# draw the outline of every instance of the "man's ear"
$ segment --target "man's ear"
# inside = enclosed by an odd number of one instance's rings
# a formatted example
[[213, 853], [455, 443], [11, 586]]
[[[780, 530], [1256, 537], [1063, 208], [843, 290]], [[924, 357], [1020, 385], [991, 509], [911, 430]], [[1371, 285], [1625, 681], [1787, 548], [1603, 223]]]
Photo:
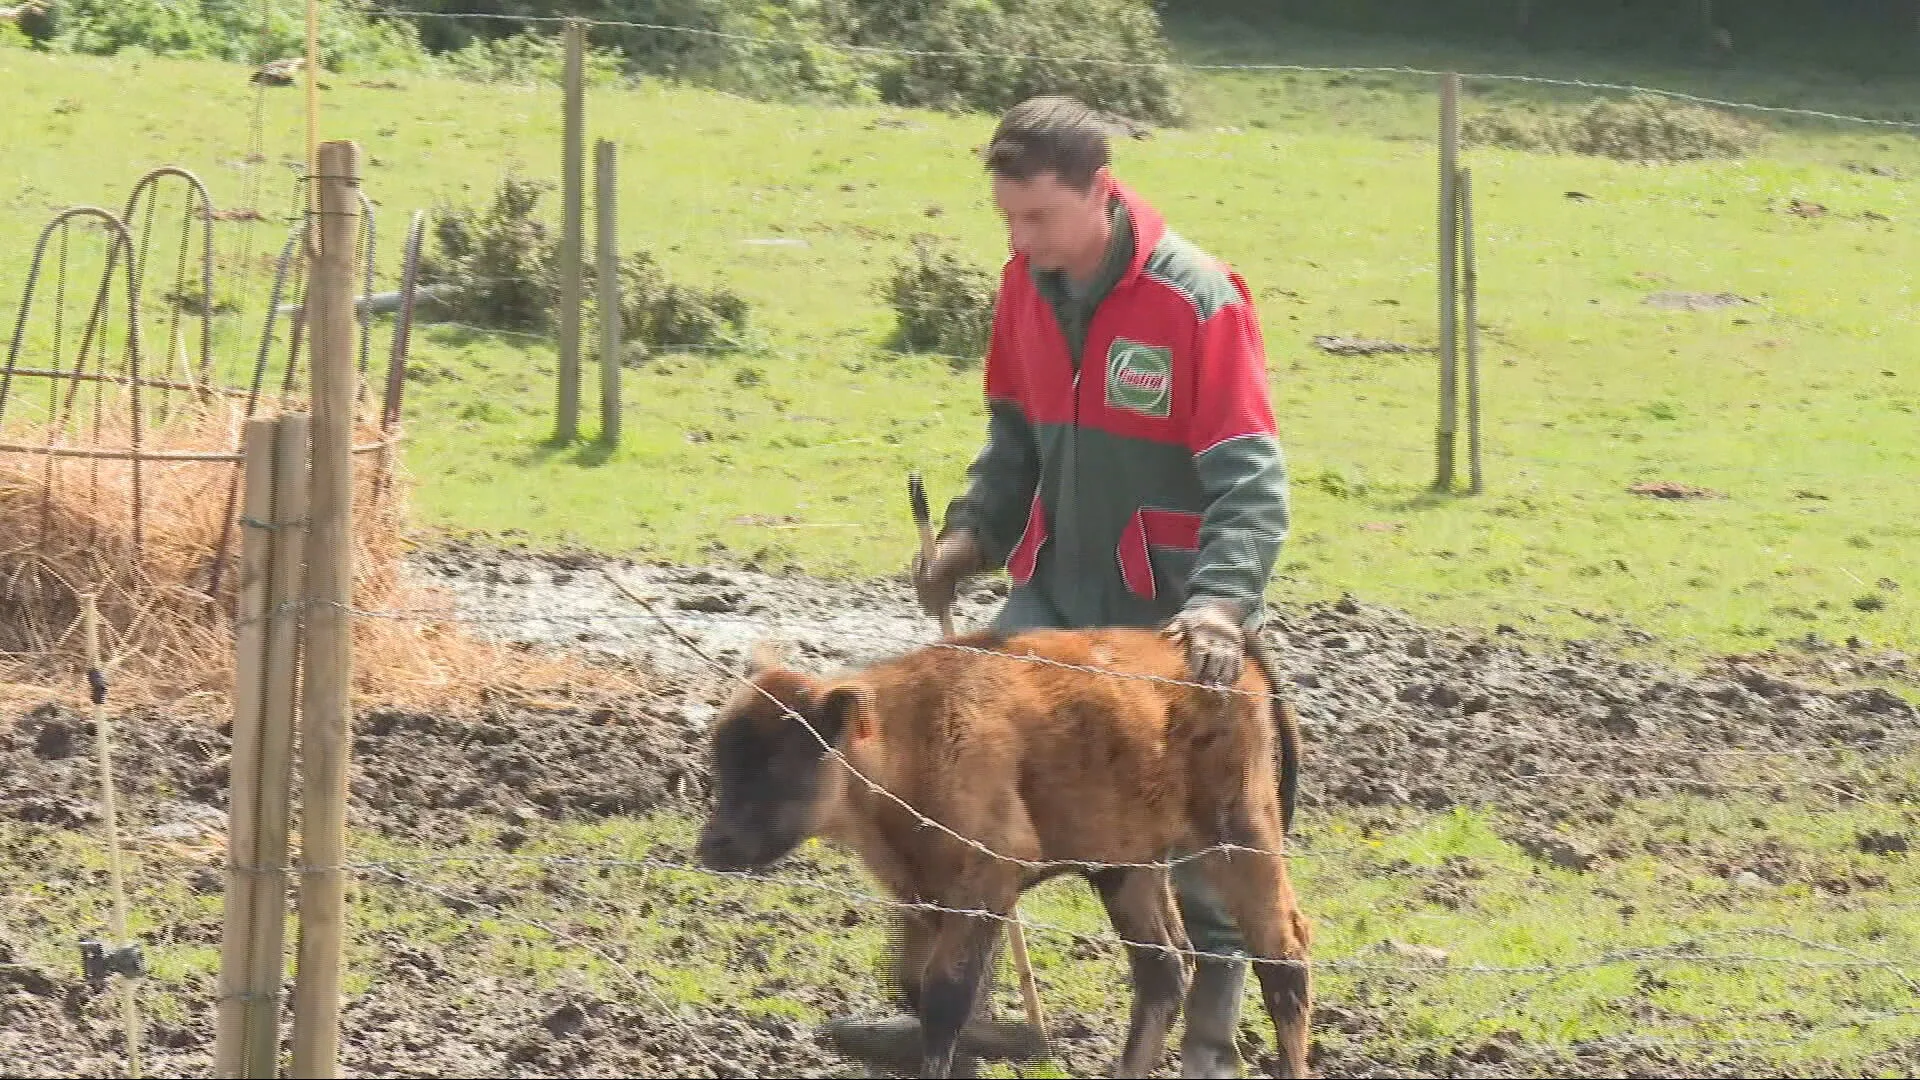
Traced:
[[819, 696], [810, 718], [823, 739], [837, 746], [842, 745], [843, 737], [850, 729], [855, 742], [871, 738], [874, 733], [875, 725], [871, 692], [867, 688], [854, 683], [843, 683], [829, 689]]

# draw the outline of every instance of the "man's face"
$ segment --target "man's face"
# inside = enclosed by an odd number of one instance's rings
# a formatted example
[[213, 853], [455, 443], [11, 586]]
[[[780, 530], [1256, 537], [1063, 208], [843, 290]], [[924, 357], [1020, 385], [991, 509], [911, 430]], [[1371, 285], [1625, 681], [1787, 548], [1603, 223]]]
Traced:
[[995, 175], [992, 185], [996, 204], [1007, 225], [1010, 245], [1015, 253], [1026, 255], [1039, 269], [1057, 270], [1086, 259], [1093, 248], [1100, 243], [1107, 217], [1110, 176], [1108, 169], [1100, 169], [1088, 191], [1079, 191], [1049, 170], [1023, 182]]

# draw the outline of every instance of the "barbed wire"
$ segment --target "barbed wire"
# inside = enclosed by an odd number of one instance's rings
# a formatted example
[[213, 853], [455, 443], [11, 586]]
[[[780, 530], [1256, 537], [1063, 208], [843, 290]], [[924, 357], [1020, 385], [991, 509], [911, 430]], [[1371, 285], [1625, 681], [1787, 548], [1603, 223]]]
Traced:
[[[1486, 461], [1544, 469], [1576, 468], [1592, 471], [1608, 471], [1624, 476], [1639, 476], [1654, 468], [1683, 468], [1689, 476], [1728, 475], [1757, 477], [1783, 485], [1797, 483], [1844, 483], [1854, 494], [1863, 491], [1863, 477], [1845, 475], [1839, 471], [1823, 472], [1780, 467], [1775, 465], [1701, 461], [1693, 457], [1682, 461], [1640, 461], [1628, 459], [1525, 454], [1490, 444], [1485, 451]], [[1319, 462], [1332, 450], [1380, 452], [1381, 443], [1350, 440], [1328, 441], [1301, 438], [1296, 432], [1282, 432], [1280, 439], [1283, 451], [1295, 462]], [[686, 344], [659, 346], [648, 360], [684, 353], [728, 354], [745, 359], [778, 359], [794, 355], [789, 351], [769, 351], [755, 346]], [[917, 361], [933, 360], [966, 361], [977, 366], [978, 358], [952, 354], [870, 347], [862, 355]], [[451, 326], [468, 332], [534, 339], [556, 346], [557, 342], [551, 335], [532, 332], [490, 329], [469, 324], [440, 322], [418, 324], [415, 333], [437, 326]], [[787, 448], [798, 450], [819, 450], [883, 442], [880, 436], [867, 436]], [[1409, 441], [1404, 449], [1408, 455], [1431, 454], [1431, 446]], [[1529, 598], [1517, 598], [1513, 601], [1532, 610], [1543, 606]], [[1842, 569], [1835, 571], [1850, 577], [1857, 585], [1869, 584], [1858, 575]], [[1819, 493], [1803, 497], [1812, 502], [1831, 501], [1832, 496]], [[589, 375], [597, 373], [598, 364], [583, 361], [582, 370]], [[1683, 448], [1676, 447], [1672, 453], [1679, 456]]]
[[[704, 649], [669, 625], [669, 631], [696, 657], [746, 691], [760, 696], [799, 724], [844, 769], [870, 791], [897, 805], [926, 828], [933, 828], [993, 860], [1032, 869], [1166, 869], [1216, 853], [1242, 853], [1285, 859], [1289, 853], [1224, 842], [1215, 843], [1164, 861], [1140, 862], [1102, 862], [1091, 860], [1027, 860], [998, 851], [930, 817], [866, 775], [814, 727], [811, 721], [777, 698], [760, 683], [712, 658]], [[1824, 789], [1845, 799], [1865, 800], [1824, 780], [1812, 777], [1783, 777], [1763, 782], [1712, 781], [1702, 777], [1635, 776], [1631, 777], [1571, 774], [1534, 774], [1546, 778], [1567, 778], [1593, 783], [1625, 783], [1678, 785], [1689, 788], [1759, 790], [1788, 786], [1806, 786]], [[1023, 659], [1105, 676], [1117, 674], [1108, 669], [1069, 664], [1044, 657], [1028, 657], [946, 641], [940, 646], [978, 653], [994, 659]], [[1206, 693], [1262, 698], [1267, 695], [1136, 672], [1126, 674], [1143, 680]], [[649, 613], [659, 615], [652, 603], [602, 566], [601, 573], [617, 589]], [[1275, 687], [1272, 693], [1292, 695], [1291, 689]], [[1514, 779], [1525, 779], [1516, 771]]]
[[[754, 35], [679, 24], [556, 16], [528, 16], [474, 12], [437, 12], [392, 8], [380, 10], [383, 16], [421, 20], [471, 20], [553, 25], [576, 21], [588, 26], [676, 34], [764, 46], [823, 48], [850, 53], [918, 59], [960, 59], [993, 60], [1144, 70], [1179, 70], [1217, 72], [1281, 72], [1303, 74], [1395, 75], [1436, 79], [1454, 72], [1401, 65], [1315, 65], [1284, 63], [1199, 63], [1179, 61], [1148, 61], [973, 50], [933, 50]], [[1457, 72], [1463, 80], [1504, 82], [1630, 94], [1649, 94], [1706, 106], [1908, 130], [1920, 130], [1920, 121], [1868, 117], [1790, 106], [1774, 106], [1719, 98], [1635, 84], [1495, 72]]]
[[[1587, 958], [1553, 963], [1500, 965], [1368, 960], [1365, 952], [1306, 962], [1313, 970], [1348, 973], [1490, 977], [1576, 974], [1626, 963], [1764, 968], [1780, 967], [1814, 971], [1886, 971], [1920, 993], [1909, 971], [1920, 972], [1920, 957], [1875, 957], [1775, 928], [1700, 932], [1670, 943], [1614, 946]], [[490, 853], [344, 863], [337, 867], [286, 866], [289, 873], [318, 873], [328, 870], [376, 874], [411, 883], [444, 899], [448, 894], [398, 872], [397, 867], [465, 863], [679, 872], [701, 877], [818, 892], [869, 907], [980, 919], [1005, 924], [1011, 923], [1075, 943], [1098, 940], [1097, 934], [1026, 916], [889, 897], [833, 883], [755, 871], [721, 870], [669, 859], [515, 855]], [[1709, 953], [1700, 950], [1705, 941], [1756, 937], [1775, 938], [1812, 951], [1834, 953], [1844, 959], [1817, 960], [1760, 953]], [[1114, 931], [1109, 923], [1102, 933], [1111, 934], [1109, 945], [1142, 947], [1191, 959], [1232, 959], [1236, 954], [1131, 939]], [[537, 921], [508, 916], [561, 937], [565, 935]], [[484, 901], [456, 900], [496, 912], [503, 910]]]
[[[1529, 998], [1544, 985], [1572, 976], [1628, 964], [1640, 970], [1692, 967], [1728, 971], [1801, 971], [1811, 974], [1882, 972], [1913, 988], [1912, 958], [1876, 958], [1788, 932], [1766, 929], [1709, 931], [1662, 944], [1616, 946], [1578, 960], [1536, 964], [1456, 964], [1446, 952], [1413, 963], [1368, 958], [1370, 952], [1392, 954], [1396, 944], [1389, 939], [1352, 955], [1277, 962], [1285, 967], [1301, 964], [1326, 977], [1385, 977], [1419, 984], [1462, 979], [1545, 980], [1544, 984], [1520, 987], [1519, 1000]], [[1091, 933], [1045, 921], [981, 910], [901, 901], [822, 881], [743, 871], [723, 871], [657, 858], [576, 860], [550, 857], [511, 856], [516, 861], [543, 866], [568, 865], [674, 873], [818, 893], [864, 907], [952, 915], [1029, 928], [1079, 948], [1097, 944], [1113, 951], [1131, 947], [1182, 957], [1186, 962], [1226, 954], [1165, 943], [1135, 941], [1115, 932], [1110, 923]], [[1920, 1009], [1856, 1009], [1795, 1029], [1794, 1039], [1753, 1037], [1677, 1038], [1639, 1034], [1600, 1034], [1570, 1042], [1504, 1036], [1531, 1051], [1583, 1055], [1640, 1051], [1720, 1051], [1800, 1045], [1826, 1031], [1860, 1036], [1871, 1025], [1887, 1024], [1920, 1015]], [[543, 920], [518, 914], [491, 900], [455, 893], [393, 870], [393, 863], [355, 864], [350, 868], [432, 895], [454, 912], [483, 911], [502, 921], [535, 927], [563, 943], [585, 946], [667, 1010], [679, 1030], [698, 1040], [675, 1008], [615, 957]], [[1704, 952], [1707, 941], [1776, 937], [1802, 948], [1845, 955], [1843, 960], [1822, 960], [1748, 952]], [[620, 911], [616, 899], [590, 896], [577, 887], [550, 876], [542, 881], [602, 911]], [[1351, 1042], [1351, 1036], [1330, 1028], [1323, 1035]], [[1435, 1041], [1435, 1048], [1456, 1052], [1461, 1044]]]
[[[1350, 708], [1339, 714], [1344, 722], [1412, 720], [1424, 731], [1452, 734], [1487, 743], [1520, 742], [1592, 752], [1739, 760], [1806, 758], [1873, 752], [1894, 752], [1920, 743], [1920, 732], [1878, 734], [1847, 743], [1793, 745], [1773, 748], [1730, 747], [1716, 748], [1667, 741], [1575, 738], [1423, 714], [1413, 709], [1402, 711]], [[471, 614], [430, 609], [390, 611], [343, 606], [329, 601], [304, 602], [288, 601], [257, 618], [264, 620], [309, 607], [336, 606], [355, 617], [452, 624], [501, 625], [535, 622], [590, 624], [612, 622], [661, 625], [678, 646], [698, 655], [683, 631], [716, 622], [758, 626], [781, 625], [745, 616], [674, 619], [661, 614], [563, 613]], [[1505, 775], [1517, 780], [1579, 780], [1600, 783], [1647, 783], [1761, 790], [1776, 787], [1822, 787], [1846, 801], [1861, 801], [1861, 797], [1815, 777], [1775, 776], [1753, 781], [1723, 781], [1701, 776], [1616, 775], [1543, 772], [1523, 773], [1509, 769]], [[1256, 699], [1265, 696], [1233, 688], [1216, 688], [1192, 681], [1147, 673], [1120, 671], [941, 640], [914, 641], [916, 647], [978, 655], [1123, 680], [1136, 680], [1188, 690], [1223, 693]], [[894, 646], [906, 644], [900, 636], [834, 627], [832, 636]], [[1301, 717], [1303, 732], [1318, 726], [1314, 716]], [[1297, 685], [1287, 691], [1298, 696]], [[1299, 648], [1287, 643], [1287, 652]]]
[[[1633, 458], [1527, 454], [1496, 445], [1487, 447], [1487, 457], [1492, 462], [1558, 469], [1575, 468], [1638, 476], [1650, 469], [1681, 466], [1682, 462], [1666, 462], [1664, 454], [1647, 452], [1644, 444], [1637, 444]], [[1845, 482], [1849, 490], [1860, 490], [1860, 478], [1757, 461], [1750, 455], [1740, 462], [1711, 462], [1689, 455], [1683, 466], [1690, 476], [1721, 475], [1758, 477], [1777, 485]], [[792, 359], [807, 349], [844, 348], [844, 343], [806, 338], [784, 344], [765, 341], [668, 343], [650, 347], [649, 360], [685, 354], [734, 356], [744, 360]], [[458, 320], [421, 318], [415, 332], [424, 333], [443, 328], [480, 336], [495, 336], [559, 346], [558, 331], [535, 331], [487, 327]], [[876, 344], [862, 347], [859, 355], [917, 362], [938, 361], [954, 366], [978, 369], [984, 356], [932, 350], [911, 350]], [[1351, 440], [1332, 441], [1307, 439], [1290, 430], [1280, 436], [1288, 457], [1311, 461], [1330, 450], [1379, 452], [1380, 443]], [[1819, 491], [1801, 496], [1810, 502], [1831, 501], [1832, 496]], [[1405, 450], [1410, 454], [1429, 454], [1431, 447], [1409, 443]], [[1859, 576], [1840, 568], [1859, 585], [1867, 584]], [[832, 446], [855, 445], [859, 440], [840, 440]], [[497, 283], [513, 283], [521, 279], [490, 279]], [[827, 449], [828, 445], [813, 445], [796, 449]], [[583, 364], [583, 372], [589, 366], [597, 373], [599, 364]], [[937, 310], [972, 313], [958, 308]]]
[[[353, 608], [348, 611], [355, 616], [403, 621], [452, 621], [477, 625], [552, 622], [658, 623], [678, 626], [723, 625], [756, 625], [778, 630], [794, 628], [819, 628], [820, 622], [800, 616], [784, 620], [776, 616], [737, 615], [720, 612], [678, 618], [621, 613], [607, 610], [564, 612], [523, 609], [509, 610], [458, 610], [448, 607], [388, 609]], [[1472, 601], [1523, 606], [1529, 611], [1546, 610], [1577, 617], [1596, 624], [1624, 622], [1628, 614], [1596, 611], [1585, 605], [1560, 603], [1510, 594], [1459, 590], [1428, 598]], [[836, 637], [857, 640], [896, 642], [898, 637], [835, 625], [831, 631]], [[515, 582], [473, 581], [471, 587], [487, 590], [518, 587]], [[819, 526], [862, 527], [857, 523], [799, 523]], [[1636, 627], [1621, 626], [1617, 634], [1645, 634]], [[1325, 634], [1353, 633], [1343, 628], [1328, 627]]]

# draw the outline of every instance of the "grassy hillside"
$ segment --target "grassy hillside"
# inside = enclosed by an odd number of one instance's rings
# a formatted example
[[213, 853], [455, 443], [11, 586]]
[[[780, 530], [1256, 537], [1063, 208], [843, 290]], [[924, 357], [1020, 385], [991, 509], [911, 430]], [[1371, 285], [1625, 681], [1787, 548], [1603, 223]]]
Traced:
[[[1913, 646], [1920, 638], [1909, 549], [1920, 531], [1920, 459], [1910, 175], [1920, 174], [1920, 150], [1905, 136], [1847, 127], [1775, 129], [1761, 155], [1744, 161], [1649, 166], [1476, 148], [1469, 156], [1479, 194], [1488, 493], [1475, 499], [1430, 495], [1436, 374], [1431, 354], [1334, 355], [1314, 347], [1316, 334], [1434, 344], [1432, 92], [1429, 81], [1403, 76], [1240, 72], [1200, 80], [1198, 124], [1118, 146], [1118, 170], [1189, 235], [1236, 265], [1258, 293], [1298, 516], [1273, 594], [1287, 599], [1354, 593], [1439, 619], [1606, 634], [1614, 617], [1690, 647], [1739, 650], [1812, 634]], [[1005, 245], [970, 152], [992, 120], [868, 108], [800, 109], [646, 84], [591, 95], [588, 134], [620, 143], [623, 246], [647, 246], [680, 278], [729, 284], [753, 300], [756, 342], [742, 351], [665, 356], [626, 376], [628, 442], [610, 456], [596, 446], [552, 447], [552, 345], [442, 328], [417, 338], [407, 454], [422, 524], [693, 559], [724, 555], [833, 575], [897, 572], [913, 544], [899, 488], [908, 468], [924, 469], [936, 501], [955, 493], [983, 430], [977, 371], [884, 349], [891, 318], [874, 289], [916, 231], [955, 237], [982, 265], [996, 265]], [[161, 60], [52, 58], [0, 50], [8, 162], [0, 296], [17, 296], [33, 229], [57, 207], [88, 201], [117, 207], [140, 170], [171, 161], [199, 170], [223, 207], [241, 203], [252, 91], [239, 67]], [[416, 209], [486, 200], [505, 168], [558, 173], [558, 89], [337, 77], [324, 97], [324, 137], [360, 140], [380, 218], [381, 276], [391, 282], [407, 217]], [[268, 210], [286, 208], [302, 136], [299, 91], [274, 90], [264, 116]], [[1644, 302], [1652, 290], [1737, 294], [1755, 302], [1709, 311], [1668, 310]], [[250, 358], [258, 333], [258, 284], [245, 317], [225, 319], [227, 364]], [[1627, 493], [1642, 480], [1709, 487], [1727, 498], [1677, 503]], [[1471, 84], [1468, 112], [1532, 89]], [[278, 250], [282, 222], [256, 226], [254, 251]], [[1227, 58], [1216, 25], [1196, 55]], [[1796, 199], [1825, 207], [1816, 218], [1787, 212]]]

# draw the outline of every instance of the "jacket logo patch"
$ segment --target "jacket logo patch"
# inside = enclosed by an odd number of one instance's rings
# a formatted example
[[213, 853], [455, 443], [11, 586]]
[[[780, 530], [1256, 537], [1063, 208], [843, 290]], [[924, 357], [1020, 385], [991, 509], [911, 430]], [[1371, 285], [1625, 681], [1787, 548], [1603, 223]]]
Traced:
[[1170, 415], [1172, 391], [1172, 352], [1170, 348], [1147, 345], [1124, 338], [1115, 338], [1108, 350], [1105, 400], [1109, 407], [1129, 410], [1149, 417], [1166, 418]]

